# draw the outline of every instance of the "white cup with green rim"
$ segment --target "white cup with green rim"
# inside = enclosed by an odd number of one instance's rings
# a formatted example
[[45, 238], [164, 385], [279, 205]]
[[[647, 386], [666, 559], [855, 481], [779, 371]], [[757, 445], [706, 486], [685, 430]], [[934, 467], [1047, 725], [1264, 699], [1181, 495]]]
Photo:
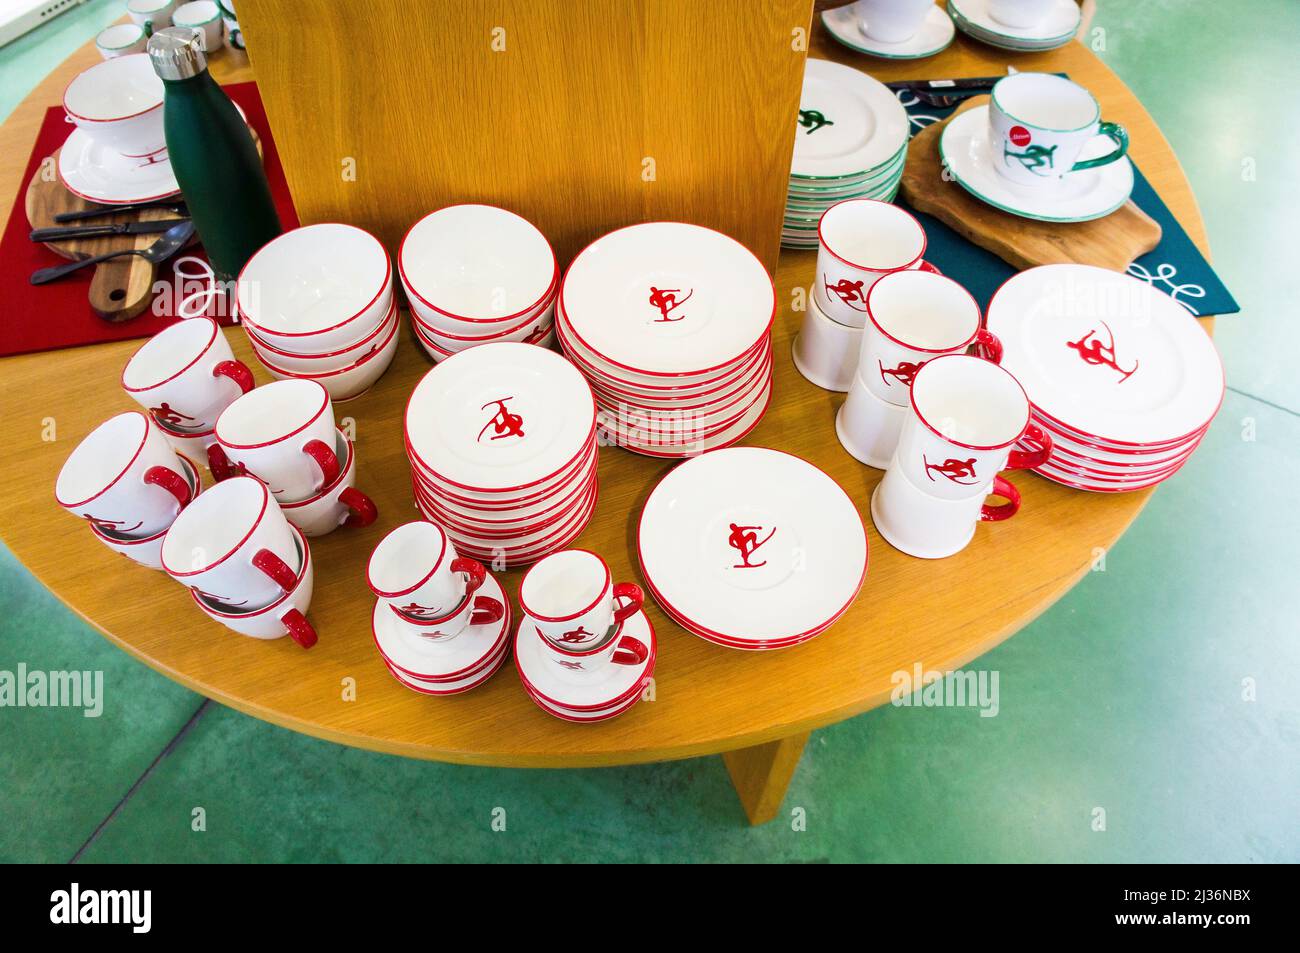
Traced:
[[129, 16], [133, 23], [141, 27], [148, 38], [152, 33], [172, 25], [171, 14], [176, 0], [128, 0], [126, 7]]
[[203, 47], [206, 52], [211, 52], [221, 48], [223, 44], [223, 22], [220, 6], [213, 0], [197, 0], [183, 4], [172, 13], [172, 24], [177, 27], [191, 28], [203, 34]]
[[145, 52], [148, 39], [141, 25], [134, 23], [124, 23], [111, 26], [100, 32], [95, 38], [96, 49], [105, 60], [125, 55]]
[[933, 0], [856, 0], [855, 9], [861, 32], [868, 38], [881, 43], [901, 43], [911, 39], [920, 29], [934, 4]]
[[[1086, 88], [1055, 74], [1024, 72], [1003, 78], [994, 85], [989, 110], [990, 136], [989, 144], [995, 168], [1007, 180], [1018, 185], [1034, 187], [1058, 183], [1067, 174], [1106, 165], [1122, 158], [1128, 150], [1128, 134], [1122, 126], [1101, 120], [1098, 102]], [[1091, 140], [1100, 135], [1109, 137], [1117, 146], [1105, 155], [1080, 161], [1078, 157]]]
[[1014, 29], [1031, 30], [1037, 27], [1046, 20], [1054, 5], [1054, 0], [988, 0], [988, 12], [993, 21]]

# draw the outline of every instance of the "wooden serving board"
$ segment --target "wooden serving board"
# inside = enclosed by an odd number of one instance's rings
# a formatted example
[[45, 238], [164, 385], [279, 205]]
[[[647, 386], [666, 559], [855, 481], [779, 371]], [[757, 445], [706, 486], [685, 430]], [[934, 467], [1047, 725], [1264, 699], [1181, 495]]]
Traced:
[[1135, 258], [1155, 248], [1163, 234], [1159, 224], [1130, 201], [1109, 216], [1088, 222], [1074, 223], [1039, 222], [1006, 213], [977, 199], [957, 182], [944, 177], [938, 143], [943, 128], [951, 118], [990, 101], [987, 95], [969, 98], [947, 119], [923, 129], [911, 140], [901, 185], [901, 195], [913, 208], [936, 217], [971, 242], [990, 251], [1020, 269], [1046, 264], [1067, 263], [1089, 264], [1123, 272]]

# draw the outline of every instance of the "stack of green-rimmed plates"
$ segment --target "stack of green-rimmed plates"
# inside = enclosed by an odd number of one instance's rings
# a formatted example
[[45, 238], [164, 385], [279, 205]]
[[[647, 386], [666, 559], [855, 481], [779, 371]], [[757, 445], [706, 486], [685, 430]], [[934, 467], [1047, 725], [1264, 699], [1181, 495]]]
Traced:
[[814, 248], [817, 244], [817, 224], [823, 212], [832, 205], [850, 198], [869, 198], [892, 201], [903, 173], [910, 122], [902, 105], [886, 86], [857, 69], [810, 57], [806, 63], [781, 242], [787, 247]]
[[948, 12], [957, 28], [972, 38], [998, 48], [1016, 51], [1044, 51], [1058, 48], [1073, 39], [1079, 27], [1081, 12], [1076, 0], [1050, 0], [1043, 21], [1032, 27], [1013, 27], [998, 21], [990, 12], [990, 0], [948, 0]]

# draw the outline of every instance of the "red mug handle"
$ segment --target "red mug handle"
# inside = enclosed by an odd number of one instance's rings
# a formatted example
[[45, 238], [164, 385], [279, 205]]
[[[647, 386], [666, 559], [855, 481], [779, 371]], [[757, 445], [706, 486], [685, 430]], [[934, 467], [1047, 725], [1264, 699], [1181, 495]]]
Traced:
[[317, 634], [312, 626], [302, 613], [295, 609], [290, 609], [280, 620], [285, 627], [290, 638], [305, 649], [311, 648], [318, 640]]
[[304, 445], [303, 451], [315, 461], [322, 473], [322, 488], [331, 486], [338, 477], [340, 468], [337, 456], [334, 450], [320, 440], [312, 440]]
[[229, 360], [220, 362], [213, 367], [212, 377], [226, 377], [233, 381], [240, 389], [245, 394], [252, 390], [255, 384], [252, 374], [248, 367], [239, 360]]
[[984, 521], [1002, 521], [1010, 518], [1018, 512], [1021, 504], [1021, 495], [1014, 485], [999, 475], [995, 477], [989, 492], [992, 495], [1004, 498], [1007, 502], [1000, 504], [993, 504], [985, 503], [982, 507], [980, 519]]
[[981, 326], [976, 335], [976, 349], [979, 354], [992, 363], [1000, 364], [1003, 356], [1003, 344], [997, 336]]
[[281, 558], [269, 549], [261, 549], [253, 556], [252, 565], [263, 573], [279, 586], [286, 593], [292, 591], [297, 582], [297, 575]]
[[220, 482], [228, 478], [233, 474], [231, 464], [222, 447], [214, 442], [207, 450], [208, 464], [209, 469], [215, 481]]
[[475, 597], [474, 606], [469, 622], [471, 626], [483, 625], [499, 621], [504, 617], [504, 607], [502, 603], [494, 598], [486, 596]]
[[1027, 451], [1019, 450], [1014, 450], [1010, 453], [1007, 465], [1004, 469], [1033, 469], [1045, 463], [1051, 455], [1053, 444], [1052, 437], [1036, 424], [1030, 424], [1026, 429], [1021, 439], [1026, 440], [1036, 445], [1035, 449]]
[[452, 573], [463, 572], [468, 575], [466, 590], [467, 596], [478, 590], [485, 580], [486, 574], [485, 567], [476, 560], [464, 557], [459, 557], [451, 563], [450, 568]]
[[927, 261], [923, 260], [922, 261], [916, 270], [942, 275], [942, 273], [936, 266]]
[[363, 527], [371, 525], [377, 519], [378, 513], [377, 506], [367, 495], [352, 487], [348, 487], [340, 494], [339, 499], [352, 513], [344, 520], [344, 525], [355, 527]]
[[143, 482], [150, 485], [159, 486], [174, 496], [182, 509], [188, 505], [191, 499], [191, 488], [189, 483], [181, 474], [164, 466], [153, 466], [146, 471], [143, 477]]
[[624, 604], [616, 608], [613, 617], [614, 624], [620, 624], [628, 618], [640, 611], [644, 601], [643, 593], [640, 587], [632, 583], [624, 582], [615, 584], [613, 588], [613, 597], [616, 601], [621, 598], [627, 600]]
[[624, 635], [620, 639], [618, 646], [611, 658], [612, 663], [623, 665], [635, 665], [643, 663], [648, 657], [649, 649], [643, 642], [628, 635]]

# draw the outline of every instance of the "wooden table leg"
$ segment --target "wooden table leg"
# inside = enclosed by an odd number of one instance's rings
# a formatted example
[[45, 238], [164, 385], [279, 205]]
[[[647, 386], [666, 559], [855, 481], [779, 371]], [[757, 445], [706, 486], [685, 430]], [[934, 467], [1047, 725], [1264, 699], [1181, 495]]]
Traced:
[[763, 824], [775, 818], [780, 808], [806, 742], [809, 736], [809, 731], [786, 738], [748, 748], [725, 753], [722, 757], [751, 825]]

